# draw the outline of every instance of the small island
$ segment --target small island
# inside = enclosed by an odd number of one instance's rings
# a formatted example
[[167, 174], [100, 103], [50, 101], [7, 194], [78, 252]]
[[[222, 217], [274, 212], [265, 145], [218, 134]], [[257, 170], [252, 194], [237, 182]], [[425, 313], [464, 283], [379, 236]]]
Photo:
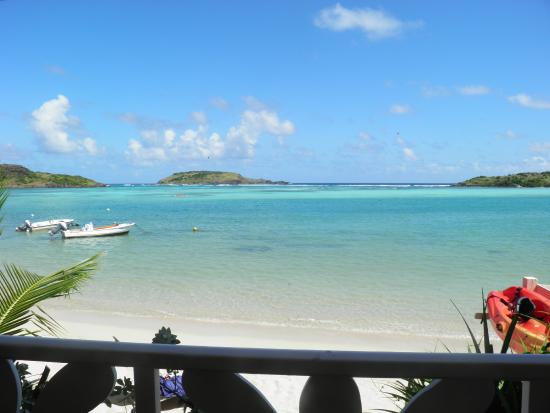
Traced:
[[255, 179], [244, 177], [240, 174], [232, 172], [214, 171], [190, 171], [186, 172], [179, 172], [175, 173], [170, 176], [160, 180], [157, 184], [170, 185], [242, 185], [264, 184], [275, 185], [285, 185], [289, 182], [281, 181], [273, 181], [265, 179]]
[[550, 171], [544, 172], [529, 172], [514, 174], [503, 176], [479, 176], [456, 184], [456, 186], [463, 187], [550, 187]]
[[24, 166], [12, 164], [0, 164], [0, 185], [9, 188], [69, 188], [92, 187], [104, 187], [105, 185], [90, 179], [79, 176], [32, 171]]

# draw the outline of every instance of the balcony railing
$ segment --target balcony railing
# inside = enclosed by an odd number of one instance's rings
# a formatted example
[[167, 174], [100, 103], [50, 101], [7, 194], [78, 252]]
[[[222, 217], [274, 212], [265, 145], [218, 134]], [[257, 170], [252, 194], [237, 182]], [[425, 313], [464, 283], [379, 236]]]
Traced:
[[184, 386], [191, 400], [203, 413], [274, 413], [275, 411], [260, 392], [237, 373], [242, 373], [310, 376], [300, 397], [300, 413], [359, 413], [371, 406], [362, 406], [354, 377], [385, 378], [436, 378], [430, 386], [416, 396], [405, 408], [405, 413], [465, 413], [486, 412], [495, 394], [495, 381], [502, 379], [522, 381], [522, 413], [550, 412], [550, 355], [528, 355], [423, 353], [253, 349], [129, 343], [22, 337], [0, 336], [0, 412], [17, 412], [21, 394], [18, 376], [10, 360], [25, 360], [68, 363], [48, 383], [41, 393], [33, 413], [54, 412], [88, 412], [105, 400], [112, 390], [116, 375], [112, 366], [125, 366], [134, 368], [136, 413], [156, 413], [160, 411], [158, 368], [185, 369]]

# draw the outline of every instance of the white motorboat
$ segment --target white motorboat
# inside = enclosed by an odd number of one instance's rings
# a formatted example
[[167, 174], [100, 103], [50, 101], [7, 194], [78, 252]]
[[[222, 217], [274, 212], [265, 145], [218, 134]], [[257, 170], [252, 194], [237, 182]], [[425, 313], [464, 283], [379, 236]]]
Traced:
[[16, 227], [16, 231], [21, 232], [27, 232], [52, 229], [57, 227], [61, 224], [65, 224], [68, 228], [75, 225], [74, 219], [55, 219], [49, 220], [36, 222], [32, 222], [29, 220], [25, 220], [22, 226]]
[[136, 223], [115, 223], [111, 225], [98, 227], [94, 227], [92, 223], [89, 223], [78, 229], [73, 229], [63, 228], [63, 224], [59, 226], [57, 231], [50, 231], [50, 234], [53, 235], [60, 231], [63, 238], [80, 238], [91, 237], [110, 236], [127, 234]]

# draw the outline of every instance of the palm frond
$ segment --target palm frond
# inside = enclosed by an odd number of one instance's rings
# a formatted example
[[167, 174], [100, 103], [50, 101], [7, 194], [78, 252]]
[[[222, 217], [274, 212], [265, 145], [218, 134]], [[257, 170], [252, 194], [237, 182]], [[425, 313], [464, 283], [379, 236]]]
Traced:
[[50, 298], [66, 296], [77, 290], [85, 281], [89, 279], [96, 268], [99, 255], [95, 255], [73, 266], [46, 276], [41, 276], [12, 265], [5, 265], [3, 270], [0, 269], [0, 334], [11, 335], [36, 335], [43, 332], [55, 335], [59, 332], [60, 326], [51, 316], [38, 305], [43, 301]]

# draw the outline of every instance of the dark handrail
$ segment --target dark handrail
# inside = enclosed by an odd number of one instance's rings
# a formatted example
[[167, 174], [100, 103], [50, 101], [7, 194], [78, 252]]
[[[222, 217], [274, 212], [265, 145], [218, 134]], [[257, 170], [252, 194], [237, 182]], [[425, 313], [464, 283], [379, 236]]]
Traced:
[[190, 368], [247, 373], [297, 375], [344, 375], [356, 377], [421, 377], [444, 378], [467, 378], [547, 379], [550, 371], [550, 357], [542, 355], [520, 355], [498, 354], [374, 352], [264, 349], [151, 344], [8, 336], [0, 336], [0, 358], [54, 362], [80, 362], [103, 363], [115, 366], [169, 368]]

